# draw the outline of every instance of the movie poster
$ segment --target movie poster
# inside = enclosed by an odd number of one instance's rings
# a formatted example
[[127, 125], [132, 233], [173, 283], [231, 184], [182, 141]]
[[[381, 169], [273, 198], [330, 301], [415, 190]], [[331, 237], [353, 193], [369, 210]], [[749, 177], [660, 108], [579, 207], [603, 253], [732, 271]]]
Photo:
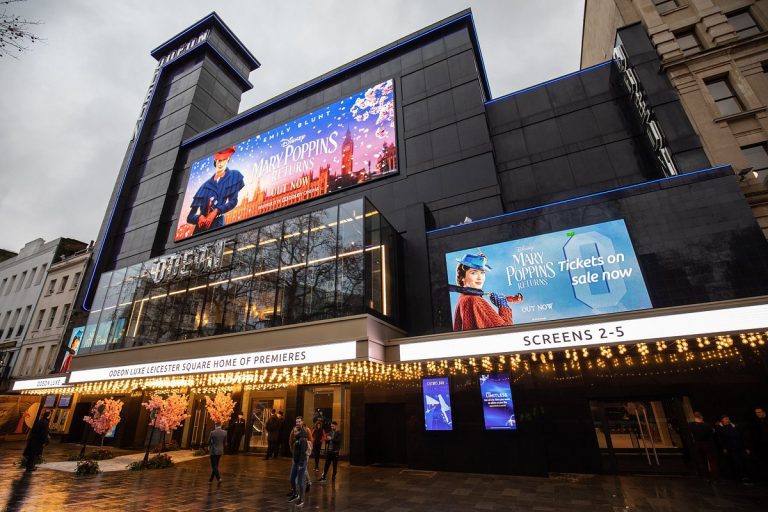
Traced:
[[192, 164], [175, 235], [175, 241], [231, 224], [397, 172], [394, 90], [393, 80], [388, 80], [237, 144], [226, 148]]
[[429, 378], [422, 379], [422, 383], [424, 406], [425, 429], [429, 431], [436, 430], [452, 430], [452, 422], [449, 379], [445, 377]]
[[40, 404], [40, 397], [27, 395], [0, 395], [0, 435], [26, 435], [32, 428], [36, 419]]
[[516, 430], [517, 428], [512, 396], [509, 379], [509, 375], [505, 373], [480, 374], [480, 387], [483, 404], [483, 411], [486, 430]]
[[85, 326], [81, 326], [73, 329], [69, 342], [65, 350], [65, 354], [60, 369], [60, 373], [68, 373], [72, 359], [78, 353], [83, 337]]
[[470, 330], [652, 308], [639, 264], [623, 219], [526, 238], [447, 253], [446, 260], [454, 331]]

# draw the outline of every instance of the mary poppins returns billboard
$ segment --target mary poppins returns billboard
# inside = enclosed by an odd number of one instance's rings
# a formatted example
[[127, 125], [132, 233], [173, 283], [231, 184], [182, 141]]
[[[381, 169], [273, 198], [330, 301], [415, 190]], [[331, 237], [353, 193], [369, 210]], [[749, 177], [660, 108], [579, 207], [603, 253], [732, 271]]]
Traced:
[[486, 246], [447, 253], [446, 258], [454, 331], [468, 330], [644, 309], [652, 307], [638, 260], [623, 220], [615, 220]]
[[300, 202], [397, 172], [397, 161], [393, 80], [388, 80], [230, 147], [223, 148], [215, 153], [192, 164], [175, 237], [177, 241]]

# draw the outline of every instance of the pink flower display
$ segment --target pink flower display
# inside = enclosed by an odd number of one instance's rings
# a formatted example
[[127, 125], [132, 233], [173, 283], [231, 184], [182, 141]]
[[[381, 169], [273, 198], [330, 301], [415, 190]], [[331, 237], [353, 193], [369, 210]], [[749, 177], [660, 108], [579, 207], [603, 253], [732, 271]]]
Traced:
[[188, 405], [188, 397], [184, 395], [171, 394], [165, 399], [158, 395], [152, 395], [149, 401], [141, 404], [150, 412], [150, 425], [166, 433], [170, 433], [181, 425], [188, 416], [186, 412]]
[[216, 424], [224, 424], [229, 421], [234, 410], [235, 404], [229, 394], [225, 394], [219, 391], [214, 398], [206, 397], [206, 409], [211, 420]]
[[114, 428], [121, 420], [120, 414], [123, 404], [122, 400], [116, 400], [112, 398], [98, 400], [91, 410], [90, 416], [84, 416], [83, 420], [90, 425], [97, 434], [102, 436], [102, 443], [104, 436]]

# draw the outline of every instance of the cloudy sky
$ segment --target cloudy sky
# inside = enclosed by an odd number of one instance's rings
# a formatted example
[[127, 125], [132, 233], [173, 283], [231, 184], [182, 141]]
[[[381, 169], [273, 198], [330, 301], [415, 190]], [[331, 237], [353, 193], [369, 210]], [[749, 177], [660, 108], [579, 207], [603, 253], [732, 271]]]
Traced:
[[0, 152], [2, 159], [0, 189], [0, 248], [17, 251], [28, 241], [40, 237], [49, 240], [62, 236], [85, 240], [95, 239], [139, 110], [156, 64], [148, 52], [214, 9], [263, 65], [249, 76], [254, 88], [242, 97], [241, 112], [293, 87], [466, 8], [472, 8], [493, 98], [578, 70], [584, 0], [390, 0], [378, 2], [356, 0], [276, 1], [127, 0], [110, 2], [93, 0], [28, 0], [7, 10], [44, 23], [34, 29], [45, 40], [17, 59], [0, 58]]

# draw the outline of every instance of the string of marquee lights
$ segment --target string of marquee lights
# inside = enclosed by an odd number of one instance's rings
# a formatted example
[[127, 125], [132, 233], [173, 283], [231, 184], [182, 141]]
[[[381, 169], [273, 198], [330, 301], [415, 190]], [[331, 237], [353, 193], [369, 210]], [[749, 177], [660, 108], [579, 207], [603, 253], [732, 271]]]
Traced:
[[[406, 389], [419, 388], [421, 377], [446, 375], [457, 376], [461, 375], [472, 376], [496, 372], [510, 372], [514, 383], [534, 373], [538, 377], [564, 382], [582, 378], [583, 373], [600, 378], [634, 377], [692, 372], [734, 364], [745, 365], [744, 351], [750, 351], [757, 356], [761, 356], [768, 337], [768, 331], [675, 340], [539, 351], [520, 353], [402, 363], [385, 363], [358, 361], [295, 367], [262, 369], [243, 371], [80, 383], [57, 388], [26, 390], [21, 393], [39, 395], [73, 393], [88, 395], [110, 395], [129, 394], [140, 396], [145, 392], [159, 394], [178, 392], [194, 394], [211, 394], [217, 392], [276, 390], [298, 385], [339, 383], [364, 383], [369, 386], [391, 389]], [[466, 380], [456, 384], [459, 388], [473, 384]]]

